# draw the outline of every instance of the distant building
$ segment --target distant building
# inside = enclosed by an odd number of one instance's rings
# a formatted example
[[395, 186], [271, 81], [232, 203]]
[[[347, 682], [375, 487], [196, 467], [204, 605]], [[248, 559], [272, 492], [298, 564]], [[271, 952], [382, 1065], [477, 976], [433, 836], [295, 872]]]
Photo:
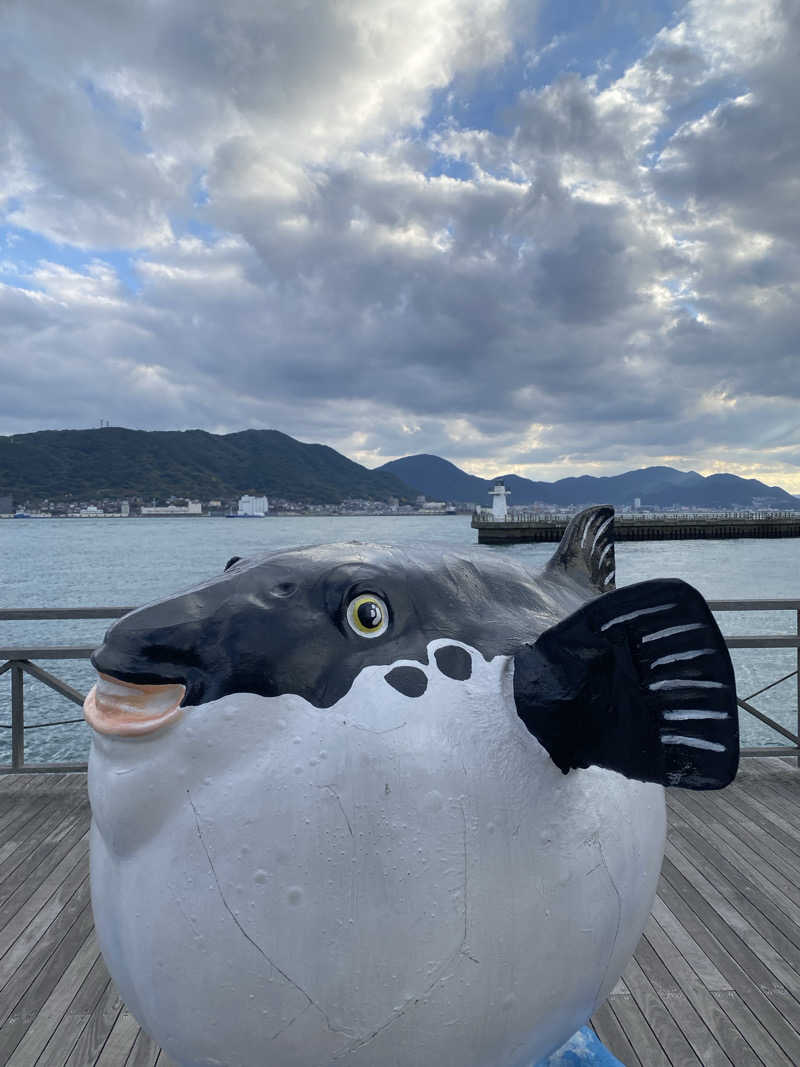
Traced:
[[80, 517], [99, 517], [104, 515], [104, 510], [94, 505], [89, 505], [79, 510]]
[[268, 498], [265, 496], [256, 496], [246, 495], [239, 498], [238, 509], [238, 515], [242, 517], [265, 517], [268, 513]]
[[200, 501], [188, 501], [186, 505], [178, 505], [172, 504], [161, 507], [157, 506], [141, 507], [141, 513], [144, 516], [165, 516], [188, 515], [202, 515], [202, 505]]
[[423, 512], [430, 513], [445, 513], [447, 506], [445, 502], [427, 501], [422, 506]]
[[120, 513], [122, 517], [130, 517], [130, 504], [128, 500], [123, 500], [120, 504]]
[[641, 498], [637, 497], [634, 500], [634, 508], [636, 509], [640, 509], [641, 507]]

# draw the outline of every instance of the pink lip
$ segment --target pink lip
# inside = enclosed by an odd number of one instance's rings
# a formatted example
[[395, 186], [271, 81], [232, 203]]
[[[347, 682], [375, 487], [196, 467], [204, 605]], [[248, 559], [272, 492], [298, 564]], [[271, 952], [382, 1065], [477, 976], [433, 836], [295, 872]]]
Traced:
[[143, 685], [130, 683], [99, 673], [97, 683], [89, 692], [84, 703], [84, 716], [93, 729], [104, 735], [124, 737], [135, 737], [152, 733], [181, 717], [183, 710], [180, 705], [186, 690], [184, 685], [176, 683], [160, 685]]

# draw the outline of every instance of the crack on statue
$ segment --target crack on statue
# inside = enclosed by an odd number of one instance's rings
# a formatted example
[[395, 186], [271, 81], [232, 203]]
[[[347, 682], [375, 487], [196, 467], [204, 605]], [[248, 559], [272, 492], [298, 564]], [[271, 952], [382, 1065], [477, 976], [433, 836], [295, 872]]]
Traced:
[[467, 891], [468, 852], [467, 839], [467, 819], [462, 800], [458, 799], [458, 804], [463, 820], [463, 893], [464, 927], [460, 943], [436, 969], [433, 977], [421, 993], [408, 997], [399, 1009], [385, 1022], [364, 1038], [359, 1038], [342, 1051], [333, 1055], [334, 1060], [340, 1059], [344, 1056], [361, 1049], [374, 1040], [401, 1018], [412, 1007], [424, 1000], [441, 981], [445, 980], [444, 973], [454, 961], [463, 956], [478, 964], [478, 960], [466, 951], [468, 924]]
[[391, 732], [395, 732], [406, 727], [407, 723], [405, 721], [395, 726], [382, 729], [378, 729], [354, 723], [349, 723], [344, 719], [341, 724], [350, 728], [376, 735], [380, 735], [387, 734]]
[[324, 1019], [327, 1027], [331, 1032], [341, 1034], [347, 1037], [353, 1036], [332, 1025], [326, 1013], [301, 986], [276, 964], [256, 941], [249, 935], [228, 903], [219, 880], [210, 852], [202, 833], [198, 811], [191, 797], [190, 792], [187, 788], [187, 797], [194, 816], [196, 833], [204, 851], [221, 901], [225, 909], [242, 935], [284, 980], [299, 992], [308, 1002], [301, 1015], [312, 1006], [318, 1010]]
[[325, 784], [318, 787], [318, 788], [327, 790], [335, 797], [347, 827], [349, 833], [352, 839], [354, 836], [352, 826], [346, 812], [339, 794], [333, 786], [329, 784]]
[[466, 814], [462, 800], [460, 798], [458, 804], [462, 816], [463, 832], [463, 899], [464, 923], [463, 936], [459, 951], [462, 951], [467, 942], [468, 928], [468, 908], [467, 904], [468, 884], [468, 854], [467, 831], [467, 821]]
[[617, 918], [615, 931], [606, 966], [593, 1002], [592, 1013], [597, 1007], [600, 993], [606, 982], [616, 946], [621, 925], [622, 915], [622, 902], [621, 895], [612, 875], [603, 850], [602, 842], [598, 833], [596, 837], [596, 842], [600, 853], [601, 864], [596, 865], [604, 867], [617, 899]]
[[271, 1041], [274, 1041], [290, 1028], [296, 1021], [315, 1005], [310, 1003], [276, 1031], [271, 1037]]

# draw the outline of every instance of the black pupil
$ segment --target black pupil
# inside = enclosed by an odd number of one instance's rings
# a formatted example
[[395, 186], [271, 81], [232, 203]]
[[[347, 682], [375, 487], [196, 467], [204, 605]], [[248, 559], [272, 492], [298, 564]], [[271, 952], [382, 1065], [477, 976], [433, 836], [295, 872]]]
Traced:
[[382, 618], [382, 614], [378, 605], [373, 601], [369, 601], [361, 604], [357, 609], [357, 617], [360, 624], [366, 629], [374, 629], [381, 625]]

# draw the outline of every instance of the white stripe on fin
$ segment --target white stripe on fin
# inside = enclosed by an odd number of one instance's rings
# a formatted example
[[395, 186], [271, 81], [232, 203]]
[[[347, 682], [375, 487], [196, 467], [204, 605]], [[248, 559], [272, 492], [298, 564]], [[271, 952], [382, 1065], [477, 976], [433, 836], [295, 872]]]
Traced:
[[597, 564], [598, 568], [601, 566], [604, 559], [608, 552], [614, 547], [612, 542], [606, 545], [606, 546], [600, 556]]
[[614, 625], [634, 619], [644, 615], [669, 610], [677, 606], [671, 603], [654, 607], [641, 609], [631, 613], [619, 616], [602, 625], [600, 629], [603, 631]]
[[591, 550], [591, 553], [593, 553], [598, 540], [604, 531], [612, 521], [613, 515], [606, 519], [603, 523], [599, 528], [594, 538]]
[[700, 628], [704, 628], [706, 624], [700, 623], [693, 623], [684, 625], [667, 628], [650, 634], [642, 638], [642, 643], [644, 643], [668, 637]]
[[662, 743], [667, 744], [683, 745], [690, 747], [720, 752], [725, 751], [725, 746], [719, 743], [702, 739], [681, 736], [679, 735], [665, 735], [661, 737]]
[[615, 577], [615, 570], [612, 570], [606, 579], [605, 578], [604, 584], [609, 584], [613, 582]]
[[663, 719], [671, 721], [675, 721], [707, 719], [727, 719], [729, 716], [727, 712], [716, 711], [700, 709], [686, 709], [682, 710], [671, 710], [663, 713]]
[[585, 524], [580, 544], [580, 547], [583, 548], [586, 537], [589, 527], [591, 523], [591, 517]]
[[679, 661], [691, 660], [706, 655], [715, 654], [716, 650], [710, 648], [682, 652], [662, 657], [652, 662], [649, 666], [652, 668]]
[[652, 683], [647, 687], [651, 690], [655, 690], [698, 687], [703, 688], [728, 688], [725, 684], [715, 681], [683, 679], [670, 679]]

